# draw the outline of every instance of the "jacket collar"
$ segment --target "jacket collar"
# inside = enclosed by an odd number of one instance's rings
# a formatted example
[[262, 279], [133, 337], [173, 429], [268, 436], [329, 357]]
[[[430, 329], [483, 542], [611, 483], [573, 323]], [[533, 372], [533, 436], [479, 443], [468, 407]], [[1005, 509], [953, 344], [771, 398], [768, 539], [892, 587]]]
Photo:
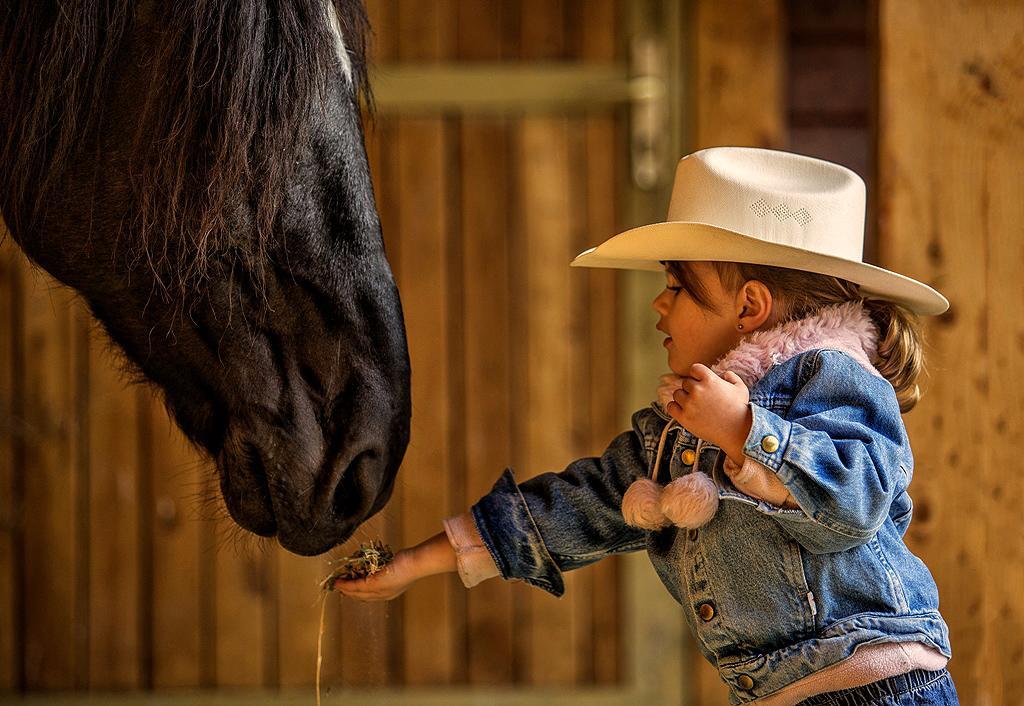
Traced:
[[[870, 361], [876, 354], [879, 331], [860, 301], [851, 301], [824, 307], [814, 314], [804, 318], [783, 323], [769, 329], [755, 331], [726, 353], [710, 368], [720, 375], [729, 369], [740, 377], [748, 388], [753, 386], [770, 368], [806, 351], [823, 348], [837, 349], [847, 354], [872, 374], [881, 377]], [[675, 386], [664, 384], [658, 390], [658, 402], [662, 411], [670, 400]]]

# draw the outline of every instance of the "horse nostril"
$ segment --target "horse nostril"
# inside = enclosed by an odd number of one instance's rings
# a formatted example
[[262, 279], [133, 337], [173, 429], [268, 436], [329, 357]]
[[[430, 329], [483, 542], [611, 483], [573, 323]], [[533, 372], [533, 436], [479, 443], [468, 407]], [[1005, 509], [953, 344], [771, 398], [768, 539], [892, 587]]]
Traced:
[[247, 442], [243, 442], [241, 450], [242, 461], [246, 464], [252, 477], [257, 483], [261, 492], [269, 502], [270, 498], [267, 473], [262, 456], [258, 448], [254, 444]]
[[222, 459], [221, 476], [221, 490], [230, 515], [243, 527], [260, 536], [272, 536], [278, 531], [277, 523], [275, 519], [266, 469], [259, 449], [252, 442], [240, 441], [235, 447], [235, 454]]
[[332, 501], [332, 508], [335, 518], [342, 521], [349, 521], [353, 519], [361, 519], [372, 502], [372, 488], [367, 487], [372, 477], [371, 472], [376, 463], [376, 454], [371, 450], [365, 450], [356, 455], [342, 473], [334, 490]]

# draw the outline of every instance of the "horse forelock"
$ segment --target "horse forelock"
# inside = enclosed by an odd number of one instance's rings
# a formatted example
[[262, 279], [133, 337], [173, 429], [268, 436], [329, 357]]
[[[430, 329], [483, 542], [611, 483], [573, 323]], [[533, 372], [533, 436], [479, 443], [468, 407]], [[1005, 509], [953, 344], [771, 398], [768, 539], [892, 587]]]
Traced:
[[[338, 65], [355, 92], [369, 98], [366, 64], [367, 17], [362, 3], [354, 0], [264, 0], [260, 2], [197, 0], [186, 3], [152, 3], [141, 13], [135, 0], [81, 0], [72, 4], [37, 0], [0, 8], [0, 115], [0, 193], [12, 207], [4, 215], [11, 229], [29, 233], [40, 224], [50, 197], [73, 159], [100, 147], [99, 122], [112, 119], [103, 112], [116, 65], [141, 28], [152, 44], [134, 47], [140, 60], [141, 84], [146, 90], [139, 116], [133, 116], [131, 148], [125, 158], [130, 179], [130, 212], [119, 233], [130, 267], [145, 262], [154, 274], [154, 285], [166, 295], [190, 291], [207, 275], [212, 261], [226, 255], [251, 272], [262, 272], [297, 148], [308, 138], [311, 119], [323, 99], [329, 78]], [[248, 213], [231, 213], [232, 204], [252, 204]], [[91, 134], [99, 135], [95, 143], [82, 139]], [[239, 228], [239, 216], [249, 228]]]

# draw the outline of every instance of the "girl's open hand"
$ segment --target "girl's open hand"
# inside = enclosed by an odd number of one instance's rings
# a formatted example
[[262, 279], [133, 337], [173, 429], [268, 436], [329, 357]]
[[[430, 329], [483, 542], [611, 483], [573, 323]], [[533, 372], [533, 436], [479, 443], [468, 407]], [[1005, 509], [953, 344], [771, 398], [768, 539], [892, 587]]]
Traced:
[[697, 363], [691, 367], [688, 375], [681, 378], [678, 389], [673, 392], [671, 401], [666, 406], [666, 412], [693, 434], [717, 445], [736, 461], [742, 463], [742, 448], [753, 421], [749, 407], [749, 391], [739, 376], [728, 370], [721, 377], [705, 365]]
[[416, 569], [416, 562], [411, 550], [404, 549], [397, 552], [391, 562], [377, 573], [358, 579], [337, 579], [332, 588], [346, 596], [366, 601], [390, 600], [400, 595], [415, 581], [422, 577]]
[[455, 554], [444, 532], [440, 532], [416, 546], [398, 551], [390, 563], [377, 573], [362, 579], [336, 580], [332, 588], [346, 596], [366, 601], [390, 600], [402, 594], [413, 582], [427, 576], [456, 570], [456, 561]]

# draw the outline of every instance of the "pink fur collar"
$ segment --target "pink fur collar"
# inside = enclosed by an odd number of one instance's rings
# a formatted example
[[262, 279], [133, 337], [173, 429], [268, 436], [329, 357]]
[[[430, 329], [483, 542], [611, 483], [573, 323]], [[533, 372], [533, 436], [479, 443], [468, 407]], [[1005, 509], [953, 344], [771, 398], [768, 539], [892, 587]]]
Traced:
[[[848, 354], [868, 371], [881, 377], [870, 361], [877, 349], [878, 330], [860, 302], [851, 301], [823, 308], [813, 315], [797, 320], [786, 322], [769, 329], [756, 331], [746, 337], [735, 347], [722, 356], [711, 368], [720, 375], [731, 369], [749, 388], [758, 381], [772, 365], [781, 363], [803, 352], [819, 348], [838, 349]], [[670, 401], [672, 392], [679, 385], [672, 385], [672, 378], [678, 380], [680, 376], [662, 376], [663, 385], [659, 389], [659, 401], [663, 407]]]

